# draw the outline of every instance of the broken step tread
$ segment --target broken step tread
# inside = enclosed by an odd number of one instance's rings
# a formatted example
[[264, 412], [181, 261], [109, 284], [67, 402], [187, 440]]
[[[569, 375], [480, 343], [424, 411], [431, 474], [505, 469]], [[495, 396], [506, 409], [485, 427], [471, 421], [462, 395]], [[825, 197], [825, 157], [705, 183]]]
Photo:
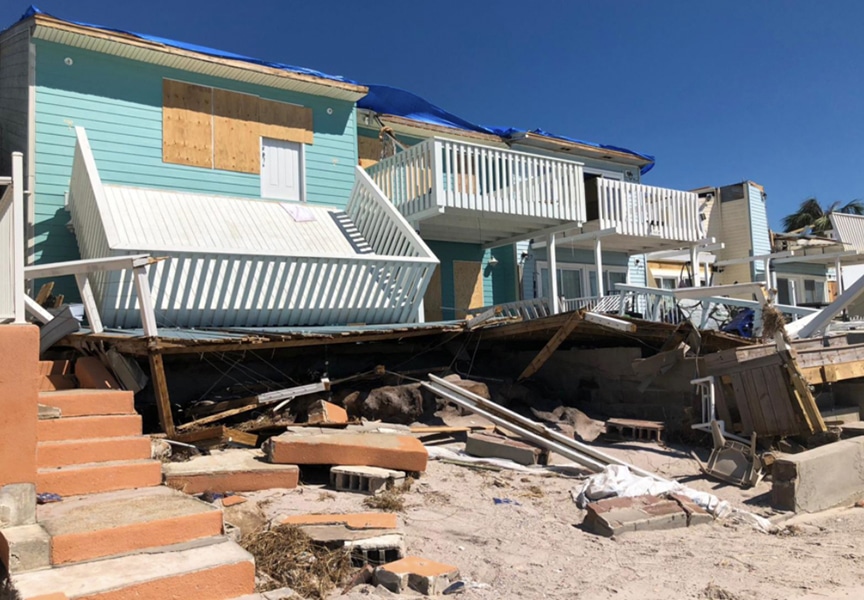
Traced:
[[219, 508], [169, 488], [159, 487], [119, 491], [67, 498], [62, 502], [38, 506], [36, 519], [51, 536], [51, 560], [54, 565], [76, 562], [221, 535], [222, 531], [222, 514]]
[[161, 484], [161, 462], [150, 459], [136, 460], [88, 463], [57, 468], [38, 469], [37, 474], [37, 493], [49, 492], [58, 494], [64, 497], [128, 489], [149, 487]]
[[176, 600], [198, 598], [212, 600], [226, 600], [253, 593], [255, 569], [253, 557], [234, 542], [223, 541], [184, 548], [164, 548], [156, 551], [111, 558], [11, 576], [11, 583], [22, 600], [61, 591], [71, 600], [124, 600], [130, 598], [138, 600]]
[[120, 437], [79, 439], [41, 442], [37, 443], [37, 469], [46, 469], [93, 463], [112, 461], [141, 460], [151, 458], [151, 443], [148, 437], [137, 435]]
[[63, 417], [82, 416], [117, 415], [132, 415], [136, 414], [134, 407], [134, 396], [131, 391], [115, 390], [100, 390], [76, 388], [74, 389], [39, 392], [39, 403], [49, 406], [59, 408]]
[[223, 451], [215, 451], [208, 455], [194, 457], [188, 461], [177, 463], [167, 463], [163, 465], [166, 485], [190, 494], [206, 492], [233, 492], [254, 491], [275, 488], [294, 488], [298, 485], [299, 469], [296, 465], [283, 465], [264, 462], [264, 453], [259, 450], [232, 449]]
[[57, 441], [79, 439], [134, 436], [142, 434], [142, 421], [140, 415], [110, 415], [62, 417], [58, 419], [40, 420], [37, 424], [37, 441]]

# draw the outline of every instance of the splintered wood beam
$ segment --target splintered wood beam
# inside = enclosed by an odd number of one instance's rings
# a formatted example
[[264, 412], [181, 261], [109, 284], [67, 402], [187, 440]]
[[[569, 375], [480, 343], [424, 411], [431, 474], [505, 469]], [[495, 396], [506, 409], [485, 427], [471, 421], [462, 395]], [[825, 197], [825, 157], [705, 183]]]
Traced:
[[517, 381], [521, 381], [535, 374], [545, 363], [572, 332], [582, 319], [582, 314], [578, 312], [574, 312], [556, 332], [520, 375]]
[[165, 373], [163, 358], [161, 353], [151, 351], [149, 354], [149, 360], [152, 380], [157, 403], [157, 407], [160, 424], [164, 433], [171, 437], [175, 436], [175, 428]]

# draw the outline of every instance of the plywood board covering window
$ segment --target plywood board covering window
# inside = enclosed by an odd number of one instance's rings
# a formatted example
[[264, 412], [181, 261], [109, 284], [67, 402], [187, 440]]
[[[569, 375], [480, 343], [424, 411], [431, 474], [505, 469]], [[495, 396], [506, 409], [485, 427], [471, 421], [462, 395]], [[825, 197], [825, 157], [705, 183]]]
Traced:
[[264, 99], [258, 96], [164, 79], [163, 84], [163, 162], [256, 174], [260, 172], [260, 138], [265, 137], [283, 141], [312, 144], [314, 140], [312, 110], [302, 106]]
[[361, 167], [366, 168], [375, 164], [382, 159], [383, 142], [377, 138], [358, 136], [358, 147], [359, 163]]
[[179, 82], [165, 79], [163, 87], [163, 160], [170, 163], [209, 168], [213, 168], [212, 103], [212, 88]]
[[255, 96], [214, 89], [214, 164], [217, 169], [248, 173], [260, 173], [260, 129], [258, 105], [260, 99]]
[[481, 308], [484, 304], [482, 266], [481, 262], [465, 261], [453, 261], [453, 267], [454, 287], [456, 318], [465, 318], [467, 314], [466, 309]]
[[425, 321], [429, 322], [443, 320], [441, 268], [439, 264], [435, 269], [428, 285], [424, 300]]

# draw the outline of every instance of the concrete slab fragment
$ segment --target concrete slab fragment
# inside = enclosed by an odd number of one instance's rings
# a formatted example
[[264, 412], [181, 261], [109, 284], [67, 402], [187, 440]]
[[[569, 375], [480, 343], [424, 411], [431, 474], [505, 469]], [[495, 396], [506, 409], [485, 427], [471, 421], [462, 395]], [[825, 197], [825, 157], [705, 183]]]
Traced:
[[482, 433], [468, 433], [464, 452], [473, 456], [485, 458], [503, 458], [524, 465], [531, 465], [538, 464], [543, 453], [541, 449], [521, 441], [494, 434]]
[[459, 577], [459, 571], [457, 567], [422, 558], [409, 556], [400, 560], [383, 565], [375, 570], [376, 582], [391, 591], [397, 593], [410, 589], [425, 595], [437, 595]]
[[19, 484], [10, 484], [0, 487], [0, 528], [32, 524], [36, 522], [36, 489], [33, 483], [21, 483]]
[[194, 494], [206, 492], [237, 492], [252, 491], [275, 488], [293, 488], [297, 486], [299, 478], [299, 468], [292, 464], [273, 464], [265, 461], [263, 452], [256, 449], [230, 449], [222, 451], [214, 451], [208, 456], [197, 456], [186, 462], [163, 464], [163, 471], [166, 484], [189, 494]]
[[26, 572], [50, 567], [50, 550], [51, 540], [49, 535], [39, 524], [32, 524], [6, 528], [0, 530], [0, 559], [10, 574]]
[[672, 497], [666, 498], [648, 495], [628, 498], [612, 498], [590, 503], [587, 507], [587, 513], [582, 525], [588, 530], [599, 535], [615, 536], [634, 531], [646, 531], [671, 529], [711, 522], [713, 518], [701, 508], [685, 498]]
[[329, 432], [316, 435], [298, 435], [287, 433], [271, 438], [265, 443], [264, 448], [270, 461], [277, 464], [347, 465], [372, 466], [411, 472], [420, 472], [425, 471], [428, 458], [428, 452], [420, 441], [411, 436], [380, 433]]

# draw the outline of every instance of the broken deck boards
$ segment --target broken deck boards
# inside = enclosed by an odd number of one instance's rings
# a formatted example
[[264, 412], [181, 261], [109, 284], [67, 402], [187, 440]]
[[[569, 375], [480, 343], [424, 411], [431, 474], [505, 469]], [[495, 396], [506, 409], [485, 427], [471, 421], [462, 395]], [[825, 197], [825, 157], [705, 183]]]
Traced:
[[575, 311], [555, 333], [541, 350], [519, 376], [518, 381], [521, 381], [530, 377], [538, 371], [554, 353], [558, 348], [568, 337], [582, 318], [582, 314]]

